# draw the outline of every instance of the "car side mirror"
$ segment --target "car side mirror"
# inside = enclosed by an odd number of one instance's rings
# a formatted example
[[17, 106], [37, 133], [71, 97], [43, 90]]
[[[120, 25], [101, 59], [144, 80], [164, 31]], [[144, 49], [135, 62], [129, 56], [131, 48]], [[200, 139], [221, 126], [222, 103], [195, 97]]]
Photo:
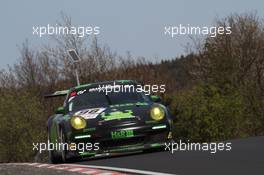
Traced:
[[150, 97], [151, 101], [159, 103], [161, 102], [161, 98], [160, 97], [155, 95], [151, 95]]
[[61, 107], [58, 107], [56, 111], [56, 114], [64, 114], [65, 113], [65, 109], [62, 105]]

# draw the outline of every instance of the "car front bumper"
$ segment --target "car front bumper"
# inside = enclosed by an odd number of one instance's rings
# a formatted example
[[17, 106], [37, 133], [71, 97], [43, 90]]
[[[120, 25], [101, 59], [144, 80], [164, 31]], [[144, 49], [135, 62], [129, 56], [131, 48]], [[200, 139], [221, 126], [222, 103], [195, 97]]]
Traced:
[[[160, 124], [137, 126], [130, 126], [119, 128], [114, 128], [116, 129], [111, 128], [102, 130], [96, 130], [92, 132], [73, 134], [71, 134], [71, 143], [77, 143], [75, 144], [84, 143], [90, 143], [92, 144], [99, 143], [99, 150], [84, 150], [68, 151], [68, 156], [87, 157], [93, 157], [114, 155], [127, 153], [134, 152], [155, 148], [159, 148], [163, 146], [165, 142], [169, 140], [171, 136], [171, 129], [169, 123], [158, 123]], [[121, 133], [124, 131], [130, 131], [130, 134], [121, 136], [122, 137], [113, 138], [113, 133], [117, 132]]]

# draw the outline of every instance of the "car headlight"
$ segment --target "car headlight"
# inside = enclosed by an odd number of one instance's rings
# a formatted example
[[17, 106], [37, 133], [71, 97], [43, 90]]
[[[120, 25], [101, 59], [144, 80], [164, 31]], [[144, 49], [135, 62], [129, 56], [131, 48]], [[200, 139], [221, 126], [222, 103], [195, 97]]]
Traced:
[[151, 118], [157, 121], [162, 120], [164, 118], [165, 114], [164, 108], [163, 110], [161, 107], [155, 106], [156, 107], [152, 107], [150, 111]]
[[70, 121], [71, 124], [73, 128], [78, 129], [76, 130], [82, 129], [86, 127], [86, 121], [83, 117], [77, 116], [73, 116]]

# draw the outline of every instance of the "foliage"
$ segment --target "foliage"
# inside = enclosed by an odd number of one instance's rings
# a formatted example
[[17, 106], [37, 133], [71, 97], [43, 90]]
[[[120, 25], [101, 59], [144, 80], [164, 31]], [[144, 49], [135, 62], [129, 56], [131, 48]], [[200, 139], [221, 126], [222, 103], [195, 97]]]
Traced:
[[188, 91], [180, 92], [174, 96], [170, 107], [172, 112], [177, 116], [174, 127], [174, 135], [176, 140], [179, 139], [195, 141], [202, 142], [207, 141], [224, 140], [232, 138], [248, 136], [248, 134], [244, 130], [246, 124], [245, 119], [243, 115], [244, 108], [243, 103], [243, 99], [239, 92], [230, 88], [228, 93], [223, 94], [219, 88], [211, 85], [206, 85], [202, 84]]
[[41, 114], [43, 114], [43, 110], [39, 101], [34, 95], [24, 92], [21, 90], [7, 90], [1, 91], [0, 106], [0, 116], [1, 120], [0, 125], [0, 162], [7, 161], [7, 162], [14, 161], [22, 162], [23, 161], [32, 161], [32, 157], [37, 153], [33, 149], [32, 142], [41, 142], [45, 141], [45, 117]]

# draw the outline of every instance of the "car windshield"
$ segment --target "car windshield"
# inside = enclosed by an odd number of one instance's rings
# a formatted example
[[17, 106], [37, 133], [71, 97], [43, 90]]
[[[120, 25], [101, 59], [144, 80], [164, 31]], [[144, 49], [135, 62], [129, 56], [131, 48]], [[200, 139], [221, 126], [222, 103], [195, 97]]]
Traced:
[[107, 93], [107, 95], [103, 92], [93, 91], [95, 92], [87, 92], [80, 94], [82, 95], [77, 95], [69, 98], [67, 102], [67, 107], [68, 111], [75, 111], [87, 108], [106, 107], [106, 106], [120, 104], [130, 103], [143, 102], [147, 100], [148, 99], [145, 95], [145, 94], [137, 92], [113, 92]]

